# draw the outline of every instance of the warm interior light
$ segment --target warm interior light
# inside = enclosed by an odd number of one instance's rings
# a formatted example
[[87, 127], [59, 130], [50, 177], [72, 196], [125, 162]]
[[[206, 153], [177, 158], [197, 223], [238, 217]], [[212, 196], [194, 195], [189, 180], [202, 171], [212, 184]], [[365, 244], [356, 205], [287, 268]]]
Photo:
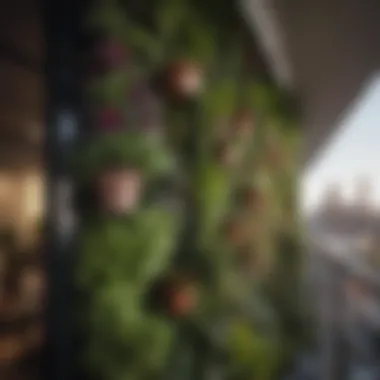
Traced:
[[10, 189], [10, 182], [8, 177], [3, 174], [0, 174], [0, 200], [3, 201], [4, 201]]
[[42, 185], [43, 185], [41, 176], [37, 174], [30, 174], [25, 178], [24, 187], [24, 205], [25, 209], [24, 214], [29, 221], [33, 222], [41, 218], [43, 213], [43, 193], [42, 195], [43, 190]]

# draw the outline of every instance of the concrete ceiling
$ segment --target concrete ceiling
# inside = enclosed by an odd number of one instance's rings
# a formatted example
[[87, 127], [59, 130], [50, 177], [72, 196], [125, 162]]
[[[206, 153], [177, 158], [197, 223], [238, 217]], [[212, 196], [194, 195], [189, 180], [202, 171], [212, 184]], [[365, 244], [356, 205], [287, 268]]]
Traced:
[[[255, 8], [264, 9], [261, 14], [266, 14], [269, 19], [266, 30], [272, 35], [267, 44], [270, 48], [264, 49], [268, 59], [279, 79], [291, 78], [291, 85], [298, 94], [303, 112], [306, 160], [312, 160], [338, 125], [341, 116], [357, 95], [365, 81], [380, 67], [380, 0], [243, 0], [251, 11], [250, 20], [260, 30], [253, 13]], [[265, 26], [261, 21], [261, 35], [265, 35]], [[278, 37], [272, 37], [277, 29]], [[281, 47], [285, 51], [279, 51]]]
[[365, 82], [380, 66], [380, 0], [320, 0], [316, 1], [294, 0], [281, 1], [274, 0], [282, 21], [292, 69], [294, 84], [301, 100], [304, 113], [306, 150], [306, 157], [310, 159], [314, 156], [336, 128], [343, 113], [355, 98]]

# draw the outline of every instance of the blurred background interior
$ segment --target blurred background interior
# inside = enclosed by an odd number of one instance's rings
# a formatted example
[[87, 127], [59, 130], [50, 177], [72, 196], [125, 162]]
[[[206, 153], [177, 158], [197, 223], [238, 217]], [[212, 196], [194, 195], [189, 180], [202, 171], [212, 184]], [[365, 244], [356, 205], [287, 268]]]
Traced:
[[[376, 0], [330, 0], [310, 1], [244, 0], [239, 4], [265, 62], [277, 82], [295, 90], [300, 99], [303, 113], [304, 155], [304, 171], [301, 175], [300, 210], [308, 227], [308, 245], [305, 289], [318, 299], [310, 307], [318, 334], [316, 353], [302, 359], [294, 378], [333, 380], [359, 379], [364, 372], [372, 379], [380, 379], [380, 372], [375, 363], [380, 355], [380, 281], [378, 276], [380, 261], [380, 178], [378, 173], [380, 132], [378, 125], [378, 110], [380, 106], [380, 84], [376, 75], [380, 61], [380, 2]], [[43, 161], [45, 87], [44, 80], [45, 51], [42, 18], [42, 5], [36, 0], [15, 0], [0, 4], [0, 285], [0, 379], [38, 379], [38, 356], [43, 343], [44, 329], [41, 317], [44, 297], [44, 278], [41, 263], [41, 225], [44, 212]]]
[[[44, 127], [44, 42], [41, 19], [41, 7], [36, 1], [5, 2], [1, 5], [0, 40], [0, 81], [1, 85], [0, 104], [0, 258], [1, 283], [0, 296], [0, 378], [5, 379], [18, 378], [22, 372], [32, 378], [38, 375], [38, 357], [41, 347], [44, 328], [41, 317], [44, 293], [44, 282], [41, 264], [41, 252], [40, 229], [43, 212], [42, 161], [42, 135]], [[19, 372], [17, 367], [23, 367]]]

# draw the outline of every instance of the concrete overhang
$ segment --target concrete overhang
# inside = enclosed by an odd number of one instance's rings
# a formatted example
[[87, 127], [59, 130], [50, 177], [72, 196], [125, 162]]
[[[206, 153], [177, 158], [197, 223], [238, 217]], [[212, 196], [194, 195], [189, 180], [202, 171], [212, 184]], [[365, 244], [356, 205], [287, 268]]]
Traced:
[[241, 0], [242, 12], [256, 36], [260, 41], [263, 52], [279, 84], [293, 89], [299, 97], [303, 117], [305, 145], [305, 160], [308, 164], [320, 150], [338, 126], [340, 119], [345, 111], [355, 99], [367, 79], [380, 68], [380, 0]]

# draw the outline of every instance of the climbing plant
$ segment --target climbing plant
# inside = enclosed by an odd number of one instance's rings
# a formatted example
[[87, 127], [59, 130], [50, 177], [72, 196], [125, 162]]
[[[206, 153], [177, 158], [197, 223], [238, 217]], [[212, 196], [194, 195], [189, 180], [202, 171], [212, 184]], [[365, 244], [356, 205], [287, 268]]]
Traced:
[[88, 13], [84, 28], [93, 39], [84, 76], [86, 118], [91, 132], [75, 158], [75, 169], [82, 191], [78, 206], [84, 215], [76, 277], [80, 298], [78, 324], [83, 335], [82, 366], [91, 377], [104, 380], [147, 379], [249, 379], [276, 379], [281, 365], [287, 358], [283, 352], [296, 349], [297, 335], [293, 326], [302, 323], [297, 296], [300, 251], [296, 244], [298, 240], [295, 197], [299, 132], [290, 97], [258, 72], [253, 71], [247, 56], [247, 39], [232, 2], [205, 2], [185, 0], [158, 0], [142, 6], [125, 2], [94, 2]]

